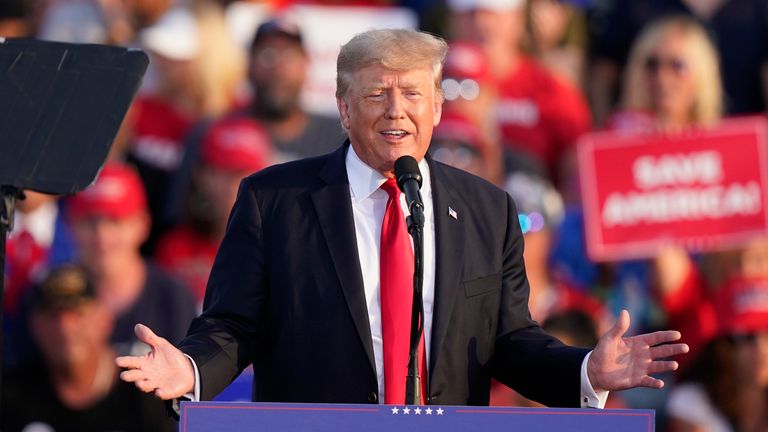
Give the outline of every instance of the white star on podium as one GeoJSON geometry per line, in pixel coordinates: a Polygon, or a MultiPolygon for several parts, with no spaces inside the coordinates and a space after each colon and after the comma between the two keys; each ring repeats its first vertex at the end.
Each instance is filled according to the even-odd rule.
{"type": "Polygon", "coordinates": [[[392,413],[393,415],[397,415],[399,413],[399,409],[397,407],[393,407],[392,409],[392,413]]]}
{"type": "Polygon", "coordinates": [[[432,410],[431,408],[427,408],[425,411],[426,415],[432,415],[432,410]]]}
{"type": "Polygon", "coordinates": [[[416,408],[414,411],[414,412],[416,415],[420,415],[422,410],[420,409],[422,408],[416,408]]]}
{"type": "Polygon", "coordinates": [[[406,415],[410,414],[410,408],[406,407],[404,408],[403,409],[403,413],[406,415]]]}
{"type": "Polygon", "coordinates": [[[444,410],[441,408],[436,409],[437,415],[443,415],[444,410]]]}

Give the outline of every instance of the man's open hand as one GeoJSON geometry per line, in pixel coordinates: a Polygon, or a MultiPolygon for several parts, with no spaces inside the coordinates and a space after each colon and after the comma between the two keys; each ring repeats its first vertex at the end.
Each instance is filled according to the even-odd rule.
{"type": "Polygon", "coordinates": [[[127,369],[120,374],[120,378],[127,382],[133,382],[142,392],[154,393],[156,397],[164,400],[177,398],[194,391],[195,374],[192,363],[184,354],[165,339],[154,334],[151,329],[141,324],[136,324],[135,331],[137,338],[151,347],[151,351],[143,356],[126,356],[117,358],[116,363],[119,367],[127,369]]]}
{"type": "Polygon", "coordinates": [[[688,352],[688,345],[680,343],[671,344],[682,336],[676,331],[662,331],[629,337],[624,336],[629,328],[630,322],[629,312],[622,310],[618,320],[612,328],[602,336],[590,356],[587,367],[588,376],[593,388],[597,391],[607,390],[612,391],[622,390],[637,387],[662,388],[665,382],[649,375],[676,370],[678,366],[677,362],[665,359],[670,357],[688,352]]]}

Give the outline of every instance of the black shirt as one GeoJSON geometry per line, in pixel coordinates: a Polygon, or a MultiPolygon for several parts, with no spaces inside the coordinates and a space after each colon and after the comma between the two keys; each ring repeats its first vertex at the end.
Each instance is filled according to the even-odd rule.
{"type": "Polygon", "coordinates": [[[147,351],[144,345],[137,341],[134,331],[135,324],[140,323],[152,328],[153,332],[174,344],[179,342],[183,339],[192,320],[197,314],[196,303],[190,290],[169,275],[153,264],[147,264],[147,276],[143,290],[135,304],[116,319],[111,342],[120,355],[140,355],[147,351]]]}
{"type": "Polygon", "coordinates": [[[140,392],[133,385],[119,380],[116,372],[112,389],[104,398],[87,409],[77,410],[66,407],[58,398],[47,370],[40,361],[34,361],[11,373],[3,375],[2,426],[3,432],[22,432],[30,425],[38,423],[40,427],[33,430],[49,430],[59,432],[168,432],[176,430],[176,423],[167,415],[164,403],[151,395],[140,392]]]}

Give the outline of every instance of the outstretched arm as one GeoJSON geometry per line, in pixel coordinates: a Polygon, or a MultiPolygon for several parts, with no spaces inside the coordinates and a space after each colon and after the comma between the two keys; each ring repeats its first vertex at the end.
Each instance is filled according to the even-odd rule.
{"type": "Polygon", "coordinates": [[[116,363],[119,367],[127,369],[121,373],[120,378],[127,382],[133,382],[142,392],[154,393],[156,397],[165,400],[178,398],[194,391],[195,375],[192,363],[184,354],[165,339],[156,335],[150,328],[138,323],[135,328],[138,339],[150,346],[152,351],[142,356],[125,356],[116,358],[116,363]]]}
{"type": "Polygon", "coordinates": [[[596,391],[615,391],[637,387],[662,388],[665,382],[650,375],[676,370],[678,366],[677,361],[665,360],[670,357],[688,352],[688,345],[680,343],[671,343],[680,339],[681,335],[678,331],[662,331],[629,337],[624,337],[630,325],[630,316],[626,310],[622,310],[618,320],[614,326],[600,338],[588,361],[587,370],[590,382],[596,391]]]}

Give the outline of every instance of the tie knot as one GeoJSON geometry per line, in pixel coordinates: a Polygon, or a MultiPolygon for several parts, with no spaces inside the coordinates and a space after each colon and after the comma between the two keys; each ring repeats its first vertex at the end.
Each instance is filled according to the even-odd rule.
{"type": "Polygon", "coordinates": [[[387,192],[390,198],[391,199],[395,199],[399,198],[400,191],[394,178],[389,178],[381,185],[381,189],[387,192]]]}

